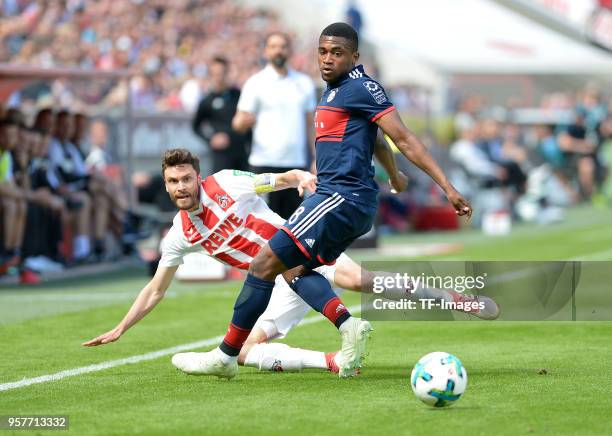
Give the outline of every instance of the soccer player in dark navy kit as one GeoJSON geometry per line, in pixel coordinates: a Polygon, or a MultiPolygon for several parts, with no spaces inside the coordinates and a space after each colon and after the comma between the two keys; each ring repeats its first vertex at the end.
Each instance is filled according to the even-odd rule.
{"type": "Polygon", "coordinates": [[[332,263],[352,242],[371,228],[376,214],[378,189],[373,177],[372,157],[378,129],[387,134],[406,158],[428,174],[443,190],[458,214],[470,216],[472,211],[467,201],[456,191],[422,143],[404,125],[381,85],[367,75],[361,65],[355,65],[359,57],[357,32],[346,23],[334,23],[324,29],[319,40],[318,59],[321,76],[328,85],[316,110],[316,159],[318,183],[316,192],[302,203],[285,224],[259,252],[252,262],[242,290],[235,305],[233,318],[223,342],[217,349],[207,353],[194,353],[194,361],[180,369],[193,374],[207,374],[230,378],[237,373],[236,357],[253,326],[268,304],[276,276],[280,273],[300,297],[336,325],[342,335],[342,347],[336,358],[341,377],[353,376],[360,366],[365,352],[365,343],[372,329],[368,321],[352,317],[324,277],[311,269],[324,264],[332,263]]]}

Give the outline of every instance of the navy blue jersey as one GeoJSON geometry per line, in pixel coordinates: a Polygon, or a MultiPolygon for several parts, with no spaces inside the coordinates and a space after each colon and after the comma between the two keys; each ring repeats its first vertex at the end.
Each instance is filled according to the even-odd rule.
{"type": "Polygon", "coordinates": [[[334,83],[329,83],[317,107],[315,116],[316,136],[316,156],[318,187],[318,192],[327,193],[337,192],[356,201],[369,203],[376,202],[378,187],[373,179],[374,173],[372,158],[378,126],[374,123],[378,118],[395,109],[380,84],[365,74],[363,67],[359,65],[334,83]]]}

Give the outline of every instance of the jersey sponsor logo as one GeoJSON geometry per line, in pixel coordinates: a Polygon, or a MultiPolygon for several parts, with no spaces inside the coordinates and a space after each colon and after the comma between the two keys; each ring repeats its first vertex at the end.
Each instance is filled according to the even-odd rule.
{"type": "Polygon", "coordinates": [[[335,97],[338,91],[337,89],[332,89],[329,94],[326,100],[328,103],[332,101],[335,97]]]}
{"type": "Polygon", "coordinates": [[[376,82],[370,81],[366,81],[362,83],[368,91],[373,97],[377,104],[382,104],[387,101],[387,97],[381,87],[376,82]]]}
{"type": "Polygon", "coordinates": [[[218,249],[219,249],[232,233],[243,224],[243,220],[232,213],[215,229],[201,245],[211,255],[218,249]]]}
{"type": "Polygon", "coordinates": [[[305,243],[311,248],[312,248],[315,242],[315,240],[310,238],[306,238],[308,239],[305,239],[305,243]]]}
{"type": "Polygon", "coordinates": [[[353,79],[357,79],[358,78],[363,77],[363,73],[360,71],[356,69],[354,69],[349,73],[349,77],[353,79]]]}

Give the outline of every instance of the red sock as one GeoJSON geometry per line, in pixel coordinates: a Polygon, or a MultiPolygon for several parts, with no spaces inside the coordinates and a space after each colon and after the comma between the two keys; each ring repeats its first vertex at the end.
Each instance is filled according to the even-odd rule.
{"type": "Polygon", "coordinates": [[[244,343],[248,337],[251,331],[250,329],[244,329],[237,326],[231,323],[230,325],[221,345],[220,344],[220,349],[225,353],[231,356],[237,356],[239,353],[244,343]]]}
{"type": "Polygon", "coordinates": [[[335,297],[328,301],[323,308],[322,314],[338,327],[347,319],[350,318],[350,314],[347,309],[342,302],[339,297],[335,297]]]}

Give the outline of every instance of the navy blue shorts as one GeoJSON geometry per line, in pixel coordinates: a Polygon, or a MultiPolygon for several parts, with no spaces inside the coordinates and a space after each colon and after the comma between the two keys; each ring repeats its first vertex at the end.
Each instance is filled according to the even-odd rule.
{"type": "Polygon", "coordinates": [[[333,264],[338,257],[344,252],[353,241],[370,230],[374,222],[377,204],[365,205],[352,201],[336,192],[332,195],[316,193],[304,200],[301,204],[269,242],[270,247],[288,269],[303,265],[311,269],[324,265],[333,264]]]}

